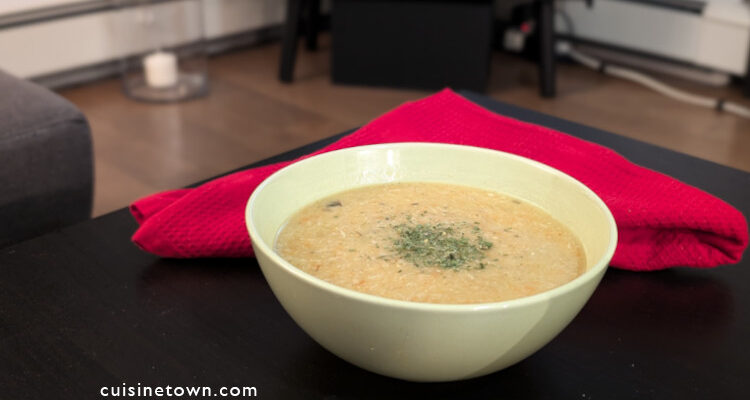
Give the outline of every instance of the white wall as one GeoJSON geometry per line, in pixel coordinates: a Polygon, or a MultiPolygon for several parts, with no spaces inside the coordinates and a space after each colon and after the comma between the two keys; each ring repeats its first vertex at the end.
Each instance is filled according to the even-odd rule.
{"type": "MultiPolygon", "coordinates": [[[[0,30],[0,68],[20,77],[31,78],[114,60],[123,55],[131,54],[148,49],[149,35],[145,28],[134,23],[123,25],[124,18],[137,18],[132,9],[102,12],[14,27],[0,30]],[[129,29],[122,28],[130,25],[129,29]]],[[[210,39],[283,23],[286,2],[278,0],[202,0],[202,8],[205,37],[210,39]]],[[[199,26],[186,26],[172,31],[171,42],[181,42],[195,36],[199,26]]],[[[164,13],[192,12],[190,8],[178,1],[159,5],[164,13]]],[[[73,2],[77,0],[33,0],[26,6],[35,2],[73,2]]],[[[13,0],[19,4],[23,0],[13,0]]],[[[10,2],[4,5],[11,7],[10,2]]]]}

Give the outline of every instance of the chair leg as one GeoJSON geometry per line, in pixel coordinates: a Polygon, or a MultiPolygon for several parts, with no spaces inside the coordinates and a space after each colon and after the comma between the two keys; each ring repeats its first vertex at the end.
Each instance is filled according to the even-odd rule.
{"type": "Polygon", "coordinates": [[[320,7],[320,0],[307,0],[306,19],[306,39],[305,43],[308,50],[317,50],[317,39],[319,27],[320,7]]]}
{"type": "Polygon", "coordinates": [[[556,96],[555,47],[554,20],[554,0],[539,0],[539,16],[538,20],[540,43],[539,75],[540,93],[542,97],[552,98],[556,96]]]}
{"type": "Polygon", "coordinates": [[[282,47],[280,62],[279,79],[283,82],[289,83],[293,81],[293,77],[297,46],[297,41],[301,9],[303,5],[303,0],[288,0],[287,7],[286,19],[283,30],[282,47]]]}

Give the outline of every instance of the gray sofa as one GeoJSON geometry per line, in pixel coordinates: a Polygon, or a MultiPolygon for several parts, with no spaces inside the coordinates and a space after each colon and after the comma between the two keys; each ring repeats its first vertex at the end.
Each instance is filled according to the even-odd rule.
{"type": "Polygon", "coordinates": [[[83,114],[71,103],[43,87],[0,71],[0,248],[88,218],[91,214],[93,186],[93,160],[90,128],[83,114]]]}

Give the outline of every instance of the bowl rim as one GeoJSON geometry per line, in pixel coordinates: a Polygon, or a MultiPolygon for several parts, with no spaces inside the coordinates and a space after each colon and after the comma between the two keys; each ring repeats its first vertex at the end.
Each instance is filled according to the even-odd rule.
{"type": "Polygon", "coordinates": [[[612,213],[601,198],[583,183],[569,175],[551,166],[529,158],[503,151],[468,145],[425,142],[394,142],[348,147],[314,155],[294,162],[274,172],[261,182],[253,191],[246,204],[245,213],[245,224],[256,253],[259,249],[277,265],[297,278],[324,291],[356,301],[370,303],[386,307],[415,310],[426,312],[444,312],[489,311],[522,307],[530,304],[544,302],[573,291],[590,281],[596,279],[607,268],[616,248],[618,237],[617,225],[612,213]],[[332,157],[343,152],[357,152],[365,150],[380,150],[395,147],[431,147],[441,149],[495,153],[535,167],[570,181],[577,186],[600,207],[609,223],[610,231],[610,239],[604,254],[592,267],[572,280],[552,289],[523,297],[495,302],[458,304],[446,303],[428,303],[394,299],[366,293],[336,285],[301,270],[281,257],[269,244],[262,240],[253,221],[253,209],[257,199],[264,188],[282,177],[292,169],[303,168],[313,160],[323,157],[332,157]]]}

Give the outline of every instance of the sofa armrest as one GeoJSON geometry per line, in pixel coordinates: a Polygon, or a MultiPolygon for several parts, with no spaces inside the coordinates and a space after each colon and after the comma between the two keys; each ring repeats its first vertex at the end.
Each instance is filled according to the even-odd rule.
{"type": "Polygon", "coordinates": [[[93,160],[90,128],[83,114],[71,103],[54,93],[31,82],[19,79],[0,71],[0,247],[27,239],[57,228],[90,218],[92,206],[93,186],[93,160]]]}

